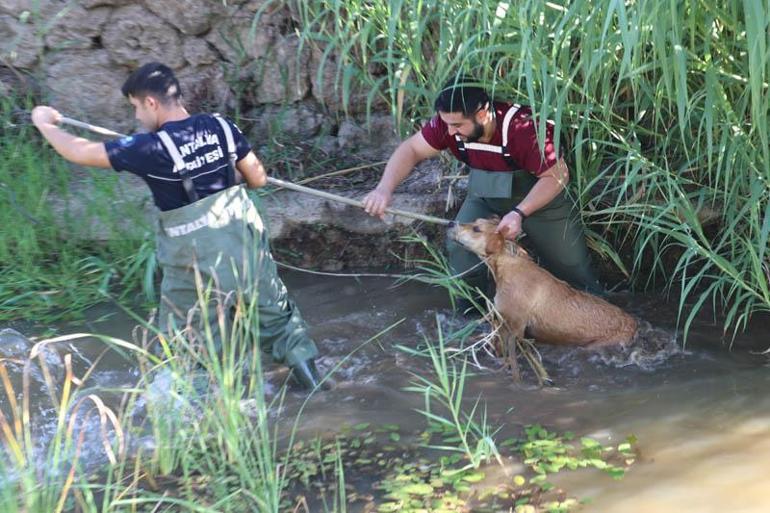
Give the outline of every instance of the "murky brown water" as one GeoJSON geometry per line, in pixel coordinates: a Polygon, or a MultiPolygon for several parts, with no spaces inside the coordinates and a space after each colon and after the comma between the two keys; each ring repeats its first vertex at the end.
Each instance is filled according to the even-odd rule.
{"type": "MultiPolygon", "coordinates": [[[[608,365],[580,351],[543,347],[544,362],[554,384],[540,389],[531,378],[517,385],[487,357],[479,360],[490,368],[478,371],[468,384],[466,396],[471,402],[480,392],[490,411],[490,423],[504,426],[501,437],[517,434],[521,425],[539,423],[552,429],[597,437],[600,441],[617,443],[632,433],[638,438],[641,456],[621,482],[598,471],[565,472],[551,480],[588,503],[581,512],[769,512],[770,496],[765,489],[770,480],[770,377],[766,357],[748,351],[770,347],[770,330],[766,321],[756,321],[749,332],[738,337],[734,351],[720,344],[721,326],[701,319],[692,329],[686,353],[674,355],[650,370],[608,365]]],[[[458,328],[463,321],[452,317],[444,291],[414,282],[393,289],[391,279],[314,277],[288,274],[286,282],[309,324],[323,354],[319,366],[329,370],[373,335],[400,321],[399,325],[348,357],[336,374],[337,388],[313,398],[304,414],[303,432],[335,431],[342,423],[397,423],[405,430],[424,428],[425,421],[415,410],[423,405],[421,396],[404,391],[414,372],[430,375],[429,363],[394,349],[397,344],[416,346],[428,337],[435,340],[437,321],[446,329],[458,328]]],[[[673,330],[676,310],[655,297],[615,298],[629,310],[659,327],[673,330]]],[[[130,383],[136,372],[124,361],[113,357],[101,363],[95,383],[110,386],[130,383]]],[[[127,338],[133,323],[118,315],[109,321],[86,326],[82,329],[127,338]]],[[[290,393],[285,416],[294,413],[304,397],[290,393]]],[[[276,386],[284,377],[283,369],[271,365],[268,379],[276,386]]],[[[85,358],[94,358],[100,346],[94,342],[81,347],[85,358]]]]}

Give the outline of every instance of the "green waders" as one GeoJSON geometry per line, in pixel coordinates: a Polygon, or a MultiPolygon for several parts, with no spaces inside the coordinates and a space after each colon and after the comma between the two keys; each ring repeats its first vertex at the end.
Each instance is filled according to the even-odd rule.
{"type": "MultiPolygon", "coordinates": [[[[585,243],[585,236],[572,203],[566,196],[567,192],[563,191],[547,205],[526,218],[522,228],[535,251],[539,263],[557,277],[569,283],[576,288],[598,294],[603,290],[596,278],[591,266],[589,253],[585,243]]],[[[523,200],[537,181],[537,177],[525,171],[495,172],[471,169],[468,194],[455,219],[458,223],[468,223],[480,218],[487,218],[493,215],[504,216],[523,200]]],[[[462,273],[479,263],[479,258],[454,241],[447,239],[447,250],[450,267],[454,273],[462,273]]],[[[493,286],[486,268],[480,267],[464,277],[467,282],[491,297],[493,286]]]]}
{"type": "Polygon", "coordinates": [[[292,366],[316,356],[318,352],[314,343],[308,336],[306,326],[295,304],[288,298],[286,289],[278,274],[270,252],[267,234],[256,207],[242,186],[234,186],[184,207],[160,213],[157,240],[157,257],[163,271],[161,290],[160,327],[165,334],[172,328],[183,329],[188,325],[188,318],[201,318],[189,310],[198,304],[199,297],[196,285],[196,268],[202,279],[202,287],[212,286],[217,298],[206,305],[208,324],[218,338],[217,309],[222,306],[228,314],[234,304],[236,291],[242,291],[246,302],[256,297],[258,305],[258,334],[261,347],[272,355],[274,361],[292,366]]]}

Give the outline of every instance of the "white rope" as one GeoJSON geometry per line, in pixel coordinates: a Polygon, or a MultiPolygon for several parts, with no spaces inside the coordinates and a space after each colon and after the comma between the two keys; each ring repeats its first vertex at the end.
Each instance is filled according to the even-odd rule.
{"type": "MultiPolygon", "coordinates": [[[[304,273],[325,276],[350,278],[369,277],[381,277],[411,280],[418,280],[423,276],[419,274],[395,274],[373,273],[336,273],[319,271],[315,271],[294,266],[277,261],[275,261],[277,266],[304,273]]],[[[486,262],[482,260],[470,268],[460,273],[447,277],[449,279],[454,279],[461,278],[486,262]]]]}
{"type": "Polygon", "coordinates": [[[316,275],[336,277],[347,277],[351,278],[366,277],[380,277],[402,279],[411,279],[413,275],[390,274],[368,273],[336,273],[319,271],[315,271],[294,266],[277,261],[275,261],[277,266],[299,272],[316,275]]]}

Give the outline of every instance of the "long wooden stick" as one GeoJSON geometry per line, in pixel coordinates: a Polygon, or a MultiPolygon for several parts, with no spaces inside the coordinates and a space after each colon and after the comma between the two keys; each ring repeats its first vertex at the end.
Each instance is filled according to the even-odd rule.
{"type": "Polygon", "coordinates": [[[113,137],[125,137],[128,135],[121,133],[117,132],[101,127],[87,123],[76,120],[68,117],[63,116],[60,120],[60,124],[61,123],[69,125],[88,130],[95,133],[106,136],[113,137]]]}
{"type": "MultiPolygon", "coordinates": [[[[358,207],[363,208],[363,202],[349,198],[299,185],[272,177],[268,177],[267,180],[270,184],[283,188],[358,207]]],[[[60,123],[69,125],[87,130],[102,135],[112,137],[126,137],[126,134],[119,133],[108,129],[73,119],[68,117],[62,117],[60,123]]],[[[442,218],[416,213],[394,208],[387,208],[384,212],[395,215],[410,218],[441,225],[448,225],[450,221],[442,218]]]]}
{"type": "MultiPolygon", "coordinates": [[[[275,178],[268,177],[268,182],[276,186],[312,195],[346,204],[363,208],[363,202],[349,198],[326,192],[313,189],[275,178]]],[[[442,218],[416,213],[394,208],[387,208],[385,212],[391,214],[415,219],[442,225],[448,225],[450,221],[442,218]]]]}

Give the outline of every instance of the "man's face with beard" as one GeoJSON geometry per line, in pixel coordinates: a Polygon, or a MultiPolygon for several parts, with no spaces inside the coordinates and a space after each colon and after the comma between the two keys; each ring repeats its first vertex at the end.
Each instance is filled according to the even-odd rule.
{"type": "Polygon", "coordinates": [[[488,113],[486,108],[482,108],[471,116],[467,117],[462,112],[438,112],[439,116],[446,124],[448,128],[448,133],[452,138],[456,135],[464,142],[469,143],[478,141],[484,135],[484,126],[481,122],[487,117],[488,113]]]}

